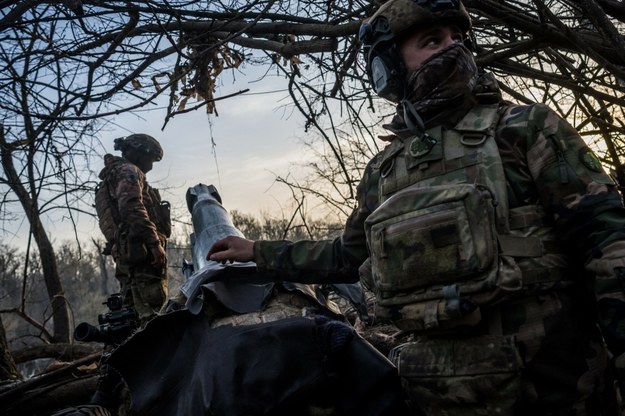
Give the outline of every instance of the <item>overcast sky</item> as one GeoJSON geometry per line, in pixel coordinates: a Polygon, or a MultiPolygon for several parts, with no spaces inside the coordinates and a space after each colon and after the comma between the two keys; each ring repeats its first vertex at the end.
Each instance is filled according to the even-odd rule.
{"type": "MultiPolygon", "coordinates": [[[[148,174],[148,179],[157,187],[163,189],[164,197],[172,200],[177,197],[183,200],[188,187],[198,183],[213,184],[217,187],[227,208],[251,213],[260,211],[273,210],[276,203],[276,195],[285,193],[287,189],[272,184],[276,174],[285,174],[289,165],[302,160],[302,146],[299,139],[304,136],[301,116],[281,107],[287,92],[279,89],[285,82],[266,85],[252,84],[236,84],[251,89],[250,93],[217,102],[219,116],[208,116],[204,109],[177,116],[169,122],[165,130],[161,131],[164,111],[155,117],[145,121],[131,115],[125,116],[116,122],[131,131],[150,134],[161,142],[165,155],[162,161],[154,165],[153,171],[148,174]]],[[[109,152],[113,152],[112,138],[119,137],[111,133],[110,139],[102,139],[109,152]]],[[[224,95],[243,88],[221,88],[224,95]]]]}

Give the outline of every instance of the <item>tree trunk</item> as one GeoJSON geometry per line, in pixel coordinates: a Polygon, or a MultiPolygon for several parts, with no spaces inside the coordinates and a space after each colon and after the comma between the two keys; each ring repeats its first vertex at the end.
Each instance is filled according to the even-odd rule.
{"type": "MultiPolygon", "coordinates": [[[[99,377],[99,374],[91,374],[87,375],[79,375],[71,379],[60,380],[56,383],[47,385],[25,391],[5,403],[6,406],[3,412],[3,416],[45,415],[49,415],[52,412],[72,406],[88,404],[91,397],[96,389],[99,377]]],[[[0,402],[2,402],[2,398],[0,394],[0,402]]]]}
{"type": "Polygon", "coordinates": [[[0,381],[8,381],[21,380],[22,376],[17,367],[9,351],[4,326],[0,315],[0,381]]]}
{"type": "Polygon", "coordinates": [[[107,294],[108,282],[109,278],[106,266],[106,258],[103,253],[102,255],[103,249],[100,245],[96,239],[91,239],[96,247],[98,254],[98,263],[100,268],[101,280],[101,289],[103,294],[107,294]]]}
{"type": "Polygon", "coordinates": [[[28,415],[47,415],[52,411],[75,405],[87,404],[97,385],[100,373],[97,364],[101,357],[101,353],[96,353],[46,373],[18,383],[7,390],[0,391],[0,408],[3,416],[13,415],[17,416],[28,415]]]}
{"type": "Polygon", "coordinates": [[[102,349],[101,344],[91,343],[82,343],[70,344],[57,343],[53,344],[44,344],[17,350],[13,350],[12,355],[14,362],[19,364],[33,360],[44,358],[53,358],[60,361],[67,362],[78,360],[97,353],[101,353],[102,349]]]}
{"type": "Polygon", "coordinates": [[[37,225],[32,227],[32,232],[38,247],[42,266],[44,279],[49,299],[52,306],[53,326],[54,330],[53,337],[53,342],[71,343],[71,335],[69,306],[61,283],[56,261],[56,256],[52,245],[41,223],[38,212],[33,212],[32,218],[29,216],[31,224],[37,225]]]}
{"type": "Polygon", "coordinates": [[[52,308],[53,326],[53,341],[70,343],[70,320],[69,307],[62,286],[58,272],[54,250],[42,224],[37,202],[34,198],[38,193],[35,189],[31,189],[32,193],[28,192],[15,168],[12,153],[15,147],[12,143],[7,143],[4,134],[4,126],[0,123],[0,159],[9,186],[18,197],[31,226],[31,232],[39,250],[44,279],[52,308]]]}

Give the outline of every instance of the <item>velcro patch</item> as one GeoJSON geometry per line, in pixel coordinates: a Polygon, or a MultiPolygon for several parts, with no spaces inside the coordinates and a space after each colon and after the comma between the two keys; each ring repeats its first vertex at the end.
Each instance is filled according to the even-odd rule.
{"type": "Polygon", "coordinates": [[[585,147],[579,150],[579,159],[582,164],[587,168],[592,171],[597,173],[602,172],[602,167],[601,163],[599,159],[592,150],[587,147],[585,147]]]}

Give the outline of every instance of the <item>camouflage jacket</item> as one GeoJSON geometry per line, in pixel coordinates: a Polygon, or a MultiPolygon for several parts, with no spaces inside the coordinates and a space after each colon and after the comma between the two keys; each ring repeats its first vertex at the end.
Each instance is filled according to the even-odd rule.
{"type": "Polygon", "coordinates": [[[111,193],[111,200],[116,203],[117,212],[119,213],[120,223],[115,225],[119,227],[123,225],[129,227],[129,234],[148,245],[157,244],[163,241],[165,237],[156,229],[155,220],[149,213],[155,211],[149,207],[160,205],[160,196],[148,184],[144,173],[135,165],[122,157],[107,154],[103,157],[105,166],[99,174],[100,179],[107,182],[111,193]]]}
{"type": "MultiPolygon", "coordinates": [[[[608,343],[614,353],[625,353],[625,295],[625,212],[620,195],[612,179],[604,173],[596,157],[587,147],[575,129],[544,104],[517,105],[501,102],[505,108],[496,129],[495,136],[504,166],[510,208],[539,203],[553,220],[556,234],[574,264],[578,264],[577,273],[572,279],[584,283],[584,288],[592,286],[597,297],[601,323],[608,343]]],[[[353,282],[359,279],[358,267],[369,257],[364,226],[365,219],[379,206],[380,153],[369,162],[358,188],[356,206],[346,223],[342,236],[334,240],[289,242],[285,241],[263,241],[255,243],[255,261],[262,272],[273,273],[276,279],[313,283],[334,282],[353,282]]],[[[452,122],[458,121],[463,114],[451,114],[446,119],[452,122]]]]}

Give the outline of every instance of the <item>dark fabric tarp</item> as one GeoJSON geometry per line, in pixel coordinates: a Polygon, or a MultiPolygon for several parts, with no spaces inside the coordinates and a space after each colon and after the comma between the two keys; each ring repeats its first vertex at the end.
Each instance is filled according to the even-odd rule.
{"type": "Polygon", "coordinates": [[[296,317],[263,324],[234,327],[226,326],[211,328],[206,318],[182,310],[156,318],[113,352],[107,363],[119,372],[129,386],[134,410],[141,415],[169,416],[176,415],[258,415],[305,414],[304,409],[308,403],[323,407],[334,406],[343,415],[399,415],[404,412],[403,396],[397,371],[388,360],[344,323],[323,317],[313,318],[296,317]]]}

